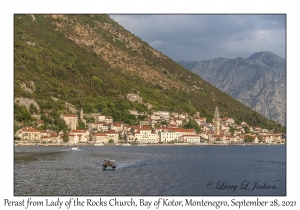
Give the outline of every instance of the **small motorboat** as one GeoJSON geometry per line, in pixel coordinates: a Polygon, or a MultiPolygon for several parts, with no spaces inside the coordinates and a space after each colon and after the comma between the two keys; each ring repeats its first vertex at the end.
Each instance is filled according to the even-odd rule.
{"type": "Polygon", "coordinates": [[[102,166],[103,164],[103,170],[114,170],[116,168],[115,161],[113,160],[106,160],[108,159],[104,160],[102,166]]]}
{"type": "Polygon", "coordinates": [[[71,150],[78,150],[78,146],[76,145],[74,146],[73,147],[72,145],[71,150]]]}

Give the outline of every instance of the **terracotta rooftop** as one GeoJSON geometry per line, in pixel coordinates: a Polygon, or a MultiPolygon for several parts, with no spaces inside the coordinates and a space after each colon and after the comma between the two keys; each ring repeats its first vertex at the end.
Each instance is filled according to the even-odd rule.
{"type": "Polygon", "coordinates": [[[108,136],[104,133],[95,133],[97,134],[93,134],[93,136],[108,136]]]}
{"type": "Polygon", "coordinates": [[[177,132],[195,132],[195,130],[194,129],[190,129],[176,128],[165,128],[162,130],[177,132]]]}

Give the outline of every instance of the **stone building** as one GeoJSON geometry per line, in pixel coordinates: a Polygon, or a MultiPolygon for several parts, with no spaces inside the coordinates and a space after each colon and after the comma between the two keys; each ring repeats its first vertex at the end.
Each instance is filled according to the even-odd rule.
{"type": "Polygon", "coordinates": [[[68,126],[68,128],[72,130],[76,130],[76,128],[78,124],[78,116],[75,114],[61,114],[61,116],[60,117],[65,121],[67,126],[68,126]]]}
{"type": "Polygon", "coordinates": [[[25,126],[27,127],[24,127],[17,131],[16,136],[18,136],[22,141],[35,142],[39,141],[41,137],[41,135],[40,131],[35,129],[36,128],[29,127],[25,126]]]}
{"type": "Polygon", "coordinates": [[[152,131],[151,127],[149,126],[140,126],[139,130],[134,132],[134,136],[136,141],[140,143],[158,143],[158,139],[156,133],[152,131]]]}

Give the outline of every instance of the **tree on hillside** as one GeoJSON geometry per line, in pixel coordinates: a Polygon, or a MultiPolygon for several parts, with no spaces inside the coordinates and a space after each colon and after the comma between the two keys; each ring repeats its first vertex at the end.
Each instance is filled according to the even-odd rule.
{"type": "Polygon", "coordinates": [[[20,122],[29,121],[33,118],[31,116],[30,114],[26,108],[25,106],[20,106],[16,104],[15,103],[14,109],[15,107],[14,111],[15,115],[15,119],[20,122]]]}
{"type": "Polygon", "coordinates": [[[145,120],[148,116],[146,115],[138,115],[138,119],[141,121],[145,120]]]}
{"type": "Polygon", "coordinates": [[[189,119],[189,122],[184,125],[183,127],[187,129],[193,128],[197,133],[202,131],[201,130],[201,129],[197,122],[193,119],[189,119]]]}
{"type": "Polygon", "coordinates": [[[56,124],[56,129],[54,130],[59,131],[63,130],[66,131],[68,130],[68,128],[64,120],[60,118],[56,118],[54,121],[55,126],[56,124]]]}
{"type": "Polygon", "coordinates": [[[231,125],[229,131],[232,136],[234,135],[234,132],[235,130],[231,125]]]}
{"type": "Polygon", "coordinates": [[[259,142],[263,142],[263,137],[261,135],[257,135],[258,140],[259,142]]]}
{"type": "Polygon", "coordinates": [[[64,131],[63,134],[64,132],[63,137],[63,142],[65,143],[69,141],[68,135],[65,129],[64,131]]]}
{"type": "Polygon", "coordinates": [[[84,122],[82,122],[79,118],[77,129],[80,130],[85,129],[85,125],[84,122]]]}
{"type": "Polygon", "coordinates": [[[38,112],[38,111],[34,104],[31,103],[29,107],[29,110],[30,114],[37,114],[38,112]]]}
{"type": "Polygon", "coordinates": [[[250,133],[250,130],[248,126],[243,126],[243,128],[245,132],[246,133],[250,133]]]}
{"type": "Polygon", "coordinates": [[[254,141],[254,137],[252,136],[246,135],[244,138],[244,142],[253,142],[254,141]]]}

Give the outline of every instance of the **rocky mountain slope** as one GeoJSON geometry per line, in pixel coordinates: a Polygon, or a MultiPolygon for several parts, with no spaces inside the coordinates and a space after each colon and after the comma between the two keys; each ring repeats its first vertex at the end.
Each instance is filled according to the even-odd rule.
{"type": "Polygon", "coordinates": [[[76,112],[82,108],[85,113],[92,113],[101,110],[103,114],[112,116],[115,121],[121,120],[129,124],[136,123],[136,118],[128,112],[129,108],[145,112],[151,112],[144,104],[150,104],[153,110],[165,110],[181,112],[186,112],[193,114],[197,111],[209,121],[212,119],[215,107],[218,106],[221,116],[230,116],[238,122],[244,121],[252,125],[256,125],[270,129],[277,128],[282,129],[281,125],[267,119],[213,86],[166,56],[152,48],[151,46],[122,27],[107,15],[52,15],[48,14],[32,15],[14,14],[14,98],[24,98],[15,102],[15,125],[19,126],[26,125],[31,125],[36,121],[29,116],[39,116],[49,126],[59,131],[63,126],[59,117],[61,113],[76,112]],[[129,101],[126,97],[128,93],[137,93],[143,99],[143,103],[129,101]],[[33,100],[39,105],[30,104],[29,114],[21,102],[28,99],[33,100]]]}
{"type": "Polygon", "coordinates": [[[180,64],[197,74],[202,78],[221,90],[225,92],[268,118],[273,120],[283,125],[286,125],[286,63],[284,59],[271,52],[258,52],[247,58],[236,57],[235,59],[219,58],[197,62],[193,61],[194,62],[179,61],[180,64]]]}

